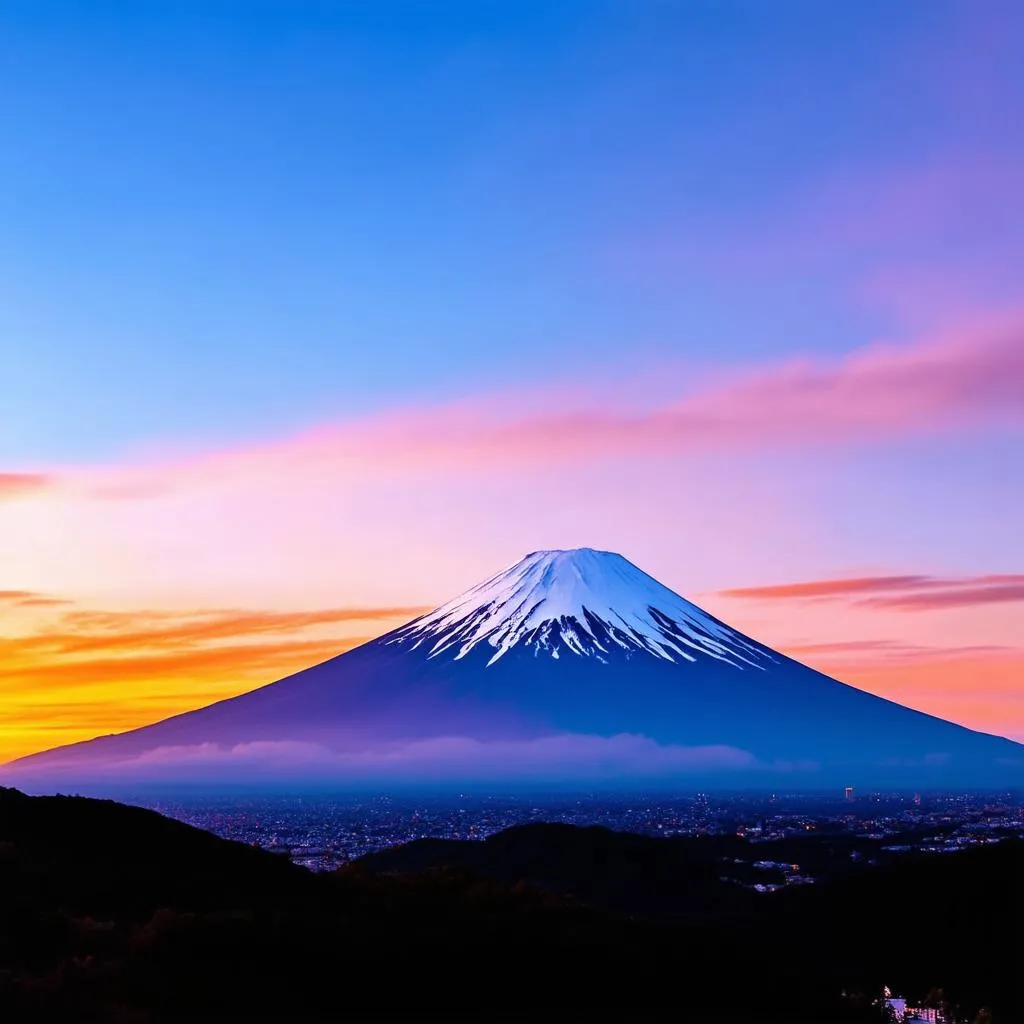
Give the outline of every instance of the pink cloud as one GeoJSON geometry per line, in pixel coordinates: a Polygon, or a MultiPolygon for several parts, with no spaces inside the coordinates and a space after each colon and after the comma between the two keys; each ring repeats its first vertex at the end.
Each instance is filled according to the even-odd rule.
{"type": "Polygon", "coordinates": [[[441,407],[398,410],[320,428],[273,444],[87,475],[90,495],[143,501],[180,486],[216,487],[227,476],[274,482],[305,473],[336,479],[439,472],[506,472],[511,468],[539,469],[615,458],[810,448],[988,427],[1018,429],[1024,425],[1024,316],[966,326],[963,330],[908,346],[878,345],[861,349],[836,362],[803,360],[765,366],[747,374],[696,388],[680,385],[678,398],[646,408],[621,407],[604,398],[588,400],[578,387],[568,389],[562,399],[550,390],[539,405],[530,394],[489,396],[441,407]]]}
{"type": "Polygon", "coordinates": [[[918,575],[896,575],[815,580],[790,583],[719,590],[719,596],[747,599],[818,599],[889,590],[904,590],[916,587],[931,585],[932,577],[918,575]]]}
{"type": "Polygon", "coordinates": [[[52,483],[51,478],[47,474],[16,472],[0,472],[0,501],[20,497],[37,492],[46,488],[52,483]]]}
{"type": "Polygon", "coordinates": [[[828,579],[723,590],[718,592],[719,596],[755,600],[803,600],[854,599],[855,604],[862,607],[916,611],[1024,601],[1024,574],[995,574],[969,577],[947,578],[922,575],[900,575],[828,579]]]}
{"type": "Polygon", "coordinates": [[[0,605],[8,605],[26,608],[36,608],[64,606],[73,603],[66,599],[38,593],[34,591],[17,589],[19,590],[0,590],[0,605]]]}
{"type": "Polygon", "coordinates": [[[980,663],[984,656],[1013,654],[1018,653],[1014,648],[1000,645],[966,645],[938,647],[885,639],[855,639],[851,640],[784,643],[779,646],[784,653],[799,660],[806,657],[822,660],[828,659],[847,664],[854,660],[866,665],[929,661],[930,662],[969,657],[977,657],[980,663]]]}
{"type": "Polygon", "coordinates": [[[942,590],[867,598],[859,602],[866,606],[904,611],[922,611],[966,607],[978,605],[1024,601],[1024,577],[1005,577],[1012,582],[996,583],[984,583],[976,586],[964,585],[942,590]]]}

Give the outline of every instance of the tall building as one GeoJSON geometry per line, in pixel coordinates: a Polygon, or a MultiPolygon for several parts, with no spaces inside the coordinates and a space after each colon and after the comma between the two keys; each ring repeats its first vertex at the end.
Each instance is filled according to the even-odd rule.
{"type": "Polygon", "coordinates": [[[846,786],[844,792],[844,796],[847,801],[854,801],[854,787],[850,786],[846,786]]]}

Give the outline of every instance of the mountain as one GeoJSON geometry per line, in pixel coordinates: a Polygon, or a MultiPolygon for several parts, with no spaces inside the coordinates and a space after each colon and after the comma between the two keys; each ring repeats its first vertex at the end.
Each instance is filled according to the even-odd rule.
{"type": "Polygon", "coordinates": [[[761,788],[855,785],[1002,785],[1024,780],[1024,746],[931,717],[831,679],[748,638],[660,584],[620,555],[584,548],[536,552],[444,605],[367,644],[262,688],[146,727],[30,756],[9,766],[17,774],[108,778],[335,784],[572,785],[677,784],[682,780],[761,788]]]}

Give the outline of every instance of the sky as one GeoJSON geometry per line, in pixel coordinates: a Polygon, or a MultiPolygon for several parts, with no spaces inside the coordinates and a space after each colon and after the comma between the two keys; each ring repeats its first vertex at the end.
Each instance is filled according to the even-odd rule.
{"type": "Polygon", "coordinates": [[[1023,10],[1000,1],[812,2],[416,2],[7,0],[0,24],[0,760],[152,721],[265,683],[384,632],[539,548],[589,546],[613,550],[738,628],[843,680],[965,725],[1024,740],[1024,160],[1023,10]]]}

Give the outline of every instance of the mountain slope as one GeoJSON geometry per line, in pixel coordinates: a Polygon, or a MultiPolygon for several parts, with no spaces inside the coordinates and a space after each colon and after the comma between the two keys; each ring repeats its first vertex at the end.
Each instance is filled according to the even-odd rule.
{"type": "Polygon", "coordinates": [[[471,781],[664,782],[685,778],[773,787],[796,780],[801,784],[981,785],[1022,778],[1024,748],[900,706],[831,679],[755,642],[664,587],[618,554],[581,550],[537,552],[443,606],[368,644],[258,690],[136,730],[36,755],[15,763],[19,772],[131,773],[132,779],[199,777],[355,782],[471,781]]]}

